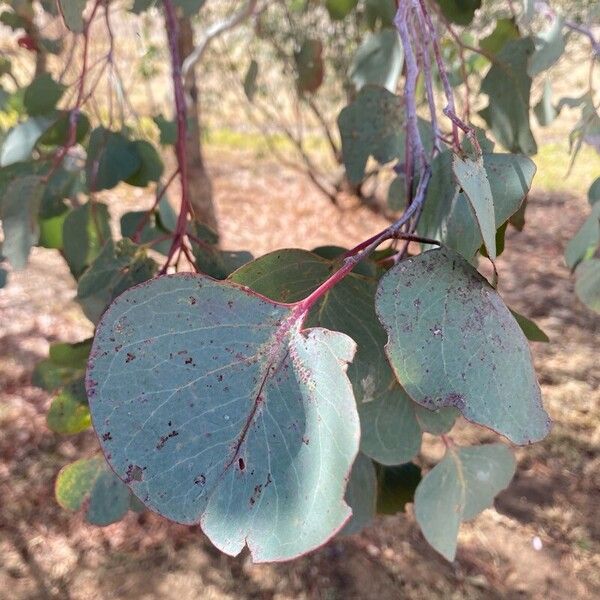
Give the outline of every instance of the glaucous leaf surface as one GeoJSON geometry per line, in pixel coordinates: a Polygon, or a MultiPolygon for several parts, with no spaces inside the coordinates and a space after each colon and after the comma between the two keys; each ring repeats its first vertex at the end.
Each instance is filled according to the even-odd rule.
{"type": "Polygon", "coordinates": [[[592,257],[594,253],[600,244],[600,203],[592,205],[592,211],[590,215],[572,239],[568,243],[565,250],[565,260],[569,269],[574,270],[581,261],[592,257]]]}
{"type": "Polygon", "coordinates": [[[354,183],[360,182],[364,176],[367,159],[372,156],[380,163],[384,164],[404,154],[404,112],[402,99],[382,87],[366,85],[362,88],[353,102],[344,108],[339,114],[338,123],[342,141],[343,159],[349,179],[354,183]]]}
{"type": "Polygon", "coordinates": [[[358,49],[350,66],[349,76],[357,91],[370,84],[384,87],[392,93],[396,91],[398,79],[401,73],[403,62],[403,53],[397,32],[391,29],[385,29],[367,36],[358,49]]]}
{"type": "Polygon", "coordinates": [[[496,495],[508,486],[515,472],[516,464],[514,457],[509,448],[502,444],[488,444],[479,446],[462,448],[454,446],[449,447],[442,461],[435,466],[422,480],[416,490],[414,501],[415,517],[425,537],[432,547],[451,562],[455,557],[459,527],[461,522],[472,519],[485,509],[491,506],[496,495]]]}
{"type": "Polygon", "coordinates": [[[481,84],[481,92],[489,96],[489,105],[479,112],[488,125],[496,139],[510,152],[531,155],[537,153],[537,145],[530,128],[529,117],[531,78],[527,73],[528,62],[535,48],[530,38],[507,41],[497,56],[497,63],[492,65],[481,84]]]}
{"type": "Polygon", "coordinates": [[[33,149],[40,138],[54,122],[54,118],[47,116],[39,116],[37,117],[32,117],[18,124],[11,130],[3,141],[0,151],[0,166],[3,167],[16,163],[30,159],[33,149]]]}
{"type": "Polygon", "coordinates": [[[377,477],[373,461],[363,453],[359,452],[353,465],[351,474],[346,491],[345,500],[352,510],[352,516],[341,532],[342,534],[351,535],[360,531],[372,521],[376,514],[377,494],[377,477]]]}
{"type": "Polygon", "coordinates": [[[179,523],[199,523],[217,548],[236,556],[247,544],[255,561],[288,560],[320,546],[343,527],[352,512],[343,500],[349,471],[358,451],[359,425],[351,386],[345,370],[355,351],[355,344],[347,335],[318,328],[301,330],[300,316],[291,306],[275,303],[243,287],[202,276],[184,274],[160,277],[126,291],[108,308],[99,324],[90,358],[86,382],[93,422],[105,454],[116,473],[149,508],[179,523]]]}
{"type": "Polygon", "coordinates": [[[39,232],[37,221],[37,215],[44,191],[43,177],[36,175],[27,175],[14,179],[6,188],[6,192],[1,199],[0,210],[0,218],[4,239],[2,246],[2,254],[10,263],[14,269],[23,269],[27,264],[31,248],[37,241],[39,232]]]}
{"type": "Polygon", "coordinates": [[[519,445],[541,440],[549,432],[550,420],[542,406],[540,388],[535,376],[529,346],[521,329],[497,293],[479,273],[463,258],[448,248],[440,248],[400,262],[382,277],[377,293],[376,304],[377,313],[388,334],[387,355],[401,384],[415,401],[427,408],[456,407],[468,420],[495,430],[519,445]]]}
{"type": "MultiPolygon", "coordinates": [[[[420,235],[438,240],[471,260],[483,243],[482,236],[475,215],[465,194],[461,193],[455,181],[452,166],[452,152],[444,151],[433,160],[432,167],[432,177],[418,228],[420,235]]],[[[494,206],[495,229],[498,229],[519,211],[530,189],[536,169],[535,165],[528,157],[521,155],[483,153],[483,164],[490,187],[494,206]]]]}
{"type": "Polygon", "coordinates": [[[562,33],[564,25],[562,16],[556,16],[549,28],[542,32],[534,38],[535,49],[529,60],[527,71],[530,77],[534,77],[544,71],[548,69],[559,60],[565,49],[565,42],[562,33]]]}
{"type": "MultiPolygon", "coordinates": [[[[415,405],[397,382],[384,354],[385,334],[378,321],[374,308],[374,300],[377,283],[375,279],[350,274],[330,290],[315,306],[307,318],[307,324],[342,332],[350,336],[357,344],[357,353],[347,371],[352,384],[361,422],[361,451],[382,464],[399,464],[410,460],[420,449],[421,431],[415,416],[415,405]]],[[[327,260],[307,251],[290,249],[272,252],[249,263],[231,275],[230,279],[272,299],[283,302],[296,302],[306,297],[341,265],[334,260],[327,260]]]]}
{"type": "Polygon", "coordinates": [[[130,493],[127,487],[116,476],[110,469],[103,457],[94,457],[90,459],[82,459],[68,465],[59,472],[55,486],[55,496],[58,502],[63,508],[74,511],[84,509],[86,519],[89,523],[100,526],[106,526],[122,519],[129,509],[130,501],[130,493]]]}
{"type": "Polygon", "coordinates": [[[493,262],[496,257],[496,225],[493,196],[482,156],[474,160],[468,157],[462,158],[455,154],[453,158],[453,173],[458,183],[469,202],[478,225],[488,255],[493,262]]]}
{"type": "Polygon", "coordinates": [[[575,291],[578,297],[587,307],[596,312],[600,313],[600,259],[592,258],[581,263],[576,270],[576,276],[575,291]]]}

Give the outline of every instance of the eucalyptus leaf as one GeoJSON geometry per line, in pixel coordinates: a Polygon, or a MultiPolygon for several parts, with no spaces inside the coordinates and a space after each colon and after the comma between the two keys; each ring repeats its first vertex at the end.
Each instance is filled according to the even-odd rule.
{"type": "Polygon", "coordinates": [[[479,112],[499,142],[511,152],[531,155],[537,153],[537,145],[531,130],[529,120],[529,110],[531,86],[531,78],[527,72],[528,62],[534,51],[534,45],[530,37],[517,40],[508,40],[497,55],[497,62],[492,65],[481,85],[481,92],[489,96],[489,105],[479,112]]]}
{"type": "Polygon", "coordinates": [[[112,473],[103,457],[95,457],[88,459],[81,459],[61,469],[57,478],[55,488],[55,494],[57,501],[63,508],[74,511],[84,510],[86,519],[89,523],[100,526],[105,526],[121,520],[129,509],[129,503],[130,493],[126,486],[112,473]]]}
{"type": "Polygon", "coordinates": [[[86,380],[93,421],[101,444],[115,472],[149,508],[176,522],[199,523],[212,542],[227,554],[237,555],[247,544],[255,562],[291,559],[322,545],[346,523],[352,513],[343,499],[348,475],[358,450],[359,426],[352,390],[344,368],[354,355],[355,343],[345,335],[318,328],[301,330],[301,315],[290,306],[272,302],[242,287],[201,276],[184,274],[160,277],[128,290],[107,309],[97,329],[86,380]]]}
{"type": "Polygon", "coordinates": [[[385,29],[379,32],[374,33],[366,37],[359,47],[350,65],[349,76],[357,91],[370,84],[382,86],[394,94],[396,90],[398,80],[401,73],[403,62],[403,52],[397,32],[391,29],[385,29]]]}
{"type": "Polygon", "coordinates": [[[461,522],[472,519],[485,509],[491,506],[496,495],[508,486],[515,472],[516,464],[514,457],[508,447],[501,444],[490,444],[480,446],[461,448],[454,446],[449,447],[443,460],[424,477],[417,487],[414,502],[415,517],[425,537],[432,547],[449,561],[455,560],[458,533],[461,522]]]}
{"type": "Polygon", "coordinates": [[[7,186],[5,194],[0,205],[0,216],[4,237],[2,253],[11,264],[14,269],[23,269],[27,264],[31,248],[37,241],[39,233],[37,215],[44,191],[44,185],[43,178],[37,175],[27,175],[15,179],[7,186]]]}
{"type": "Polygon", "coordinates": [[[400,262],[383,276],[379,285],[376,302],[377,313],[388,334],[386,353],[399,381],[414,400],[427,408],[455,407],[469,420],[494,430],[518,444],[527,444],[544,438],[550,427],[550,421],[542,405],[540,388],[535,376],[529,346],[521,329],[494,289],[464,258],[447,248],[440,248],[400,262]]]}
{"type": "Polygon", "coordinates": [[[600,259],[593,258],[582,263],[576,268],[576,277],[575,290],[576,294],[583,304],[595,312],[600,313],[600,259]]]}

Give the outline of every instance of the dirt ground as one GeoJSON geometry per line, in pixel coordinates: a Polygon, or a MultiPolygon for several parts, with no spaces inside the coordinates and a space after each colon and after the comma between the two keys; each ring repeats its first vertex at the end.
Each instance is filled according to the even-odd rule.
{"type": "MultiPolygon", "coordinates": [[[[324,548],[292,563],[253,566],[246,553],[235,559],[219,554],[198,529],[170,524],[152,514],[129,514],[123,522],[101,529],[83,524],[79,516],[64,512],[54,502],[53,485],[58,469],[75,458],[92,454],[97,446],[92,431],[68,438],[52,434],[44,423],[50,397],[30,384],[34,364],[46,355],[50,341],[77,341],[92,332],[73,300],[73,283],[61,259],[52,251],[36,249],[29,270],[14,275],[8,287],[0,292],[0,600],[59,599],[63,600],[336,599],[577,599],[600,598],[600,320],[575,299],[572,281],[562,259],[562,249],[587,214],[584,198],[537,192],[530,199],[527,228],[521,235],[513,231],[500,262],[500,288],[511,307],[536,320],[551,337],[551,344],[535,344],[533,350],[547,408],[556,424],[545,442],[516,451],[520,468],[511,486],[497,500],[496,507],[462,528],[457,559],[450,565],[426,545],[411,514],[380,518],[361,535],[332,541],[324,548]]],[[[329,242],[349,246],[374,233],[384,221],[349,202],[337,210],[314,191],[305,179],[274,164],[214,155],[211,162],[225,248],[246,249],[259,253],[280,247],[312,247],[329,242]]],[[[149,200],[128,190],[114,193],[110,206],[115,216],[149,200]]],[[[457,440],[492,440],[494,435],[459,424],[457,440]]],[[[429,436],[420,461],[426,465],[440,458],[443,448],[429,436]]]]}

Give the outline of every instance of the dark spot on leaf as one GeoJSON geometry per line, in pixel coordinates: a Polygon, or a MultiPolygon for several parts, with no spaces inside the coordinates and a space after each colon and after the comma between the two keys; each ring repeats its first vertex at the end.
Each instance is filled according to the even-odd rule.
{"type": "Polygon", "coordinates": [[[199,485],[205,485],[206,481],[206,478],[204,474],[199,474],[194,480],[194,484],[199,485]]]}
{"type": "Polygon", "coordinates": [[[102,435],[102,439],[103,441],[107,441],[112,440],[112,437],[110,432],[107,432],[102,435]]]}
{"type": "Polygon", "coordinates": [[[132,481],[143,481],[143,470],[145,469],[137,465],[129,464],[126,473],[125,483],[129,483],[132,481]]]}
{"type": "Polygon", "coordinates": [[[174,430],[165,436],[161,436],[156,446],[157,449],[162,449],[166,443],[169,439],[179,435],[180,434],[176,431],[174,430]]]}
{"type": "Polygon", "coordinates": [[[136,358],[135,355],[132,354],[128,352],[126,356],[126,361],[124,362],[128,363],[135,359],[136,358]]]}

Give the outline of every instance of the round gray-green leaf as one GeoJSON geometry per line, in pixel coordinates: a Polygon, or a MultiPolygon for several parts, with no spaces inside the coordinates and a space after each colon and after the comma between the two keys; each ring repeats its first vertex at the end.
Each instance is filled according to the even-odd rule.
{"type": "Polygon", "coordinates": [[[469,420],[498,432],[517,444],[526,444],[542,439],[549,432],[550,420],[542,406],[540,389],[535,375],[528,343],[520,327],[498,294],[478,272],[461,256],[446,248],[440,248],[400,262],[382,277],[377,294],[376,311],[388,334],[387,355],[401,385],[416,402],[429,409],[454,406],[469,420]]]}
{"type": "Polygon", "coordinates": [[[301,330],[301,318],[293,306],[273,302],[241,286],[201,276],[182,274],[157,278],[126,291],[109,307],[99,324],[92,349],[86,382],[93,423],[104,451],[114,471],[149,508],[174,521],[187,524],[199,523],[212,542],[224,552],[236,556],[247,544],[255,561],[289,560],[322,545],[344,526],[352,512],[343,500],[348,476],[359,447],[359,424],[352,388],[345,370],[355,351],[355,344],[347,335],[318,328],[301,330]]]}

